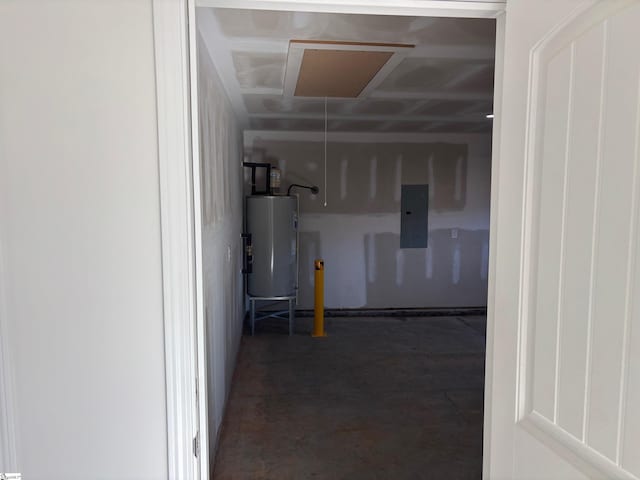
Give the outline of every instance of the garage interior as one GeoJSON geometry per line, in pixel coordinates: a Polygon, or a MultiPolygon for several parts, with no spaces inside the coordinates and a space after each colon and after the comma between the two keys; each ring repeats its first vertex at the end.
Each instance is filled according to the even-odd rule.
{"type": "Polygon", "coordinates": [[[207,392],[212,476],[217,479],[388,478],[481,478],[485,337],[488,267],[495,26],[494,19],[381,16],[201,7],[197,9],[198,98],[202,224],[202,253],[208,365],[207,392]],[[286,195],[291,185],[316,186],[318,193],[295,187],[291,193],[297,198],[295,260],[295,321],[289,337],[286,319],[270,317],[257,322],[253,336],[248,325],[247,275],[245,197],[251,195],[251,170],[242,163],[269,164],[274,175],[267,177],[259,168],[255,183],[267,185],[277,175],[273,195],[286,195]],[[312,338],[316,258],[324,261],[325,338],[312,338]]]}

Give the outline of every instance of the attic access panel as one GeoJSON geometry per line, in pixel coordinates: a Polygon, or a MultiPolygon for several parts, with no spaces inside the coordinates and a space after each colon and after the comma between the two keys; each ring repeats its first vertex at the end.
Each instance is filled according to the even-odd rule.
{"type": "Polygon", "coordinates": [[[401,194],[401,225],[400,248],[426,248],[428,241],[428,196],[429,194],[428,185],[402,185],[401,194]]]}
{"type": "Polygon", "coordinates": [[[310,41],[290,40],[284,86],[284,97],[312,97],[353,98],[362,97],[378,86],[397,65],[407,56],[413,45],[327,41],[310,41]]]}
{"type": "Polygon", "coordinates": [[[380,70],[393,54],[392,52],[307,49],[304,52],[294,95],[309,97],[342,97],[357,98],[371,80],[380,70]]]}

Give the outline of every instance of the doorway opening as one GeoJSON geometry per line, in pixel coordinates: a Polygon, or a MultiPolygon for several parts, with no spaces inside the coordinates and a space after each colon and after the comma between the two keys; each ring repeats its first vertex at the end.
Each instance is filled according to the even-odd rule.
{"type": "Polygon", "coordinates": [[[496,29],[495,19],[367,15],[200,7],[196,9],[202,206],[202,234],[210,448],[212,478],[339,478],[353,476],[411,478],[422,475],[476,478],[481,475],[485,340],[489,246],[492,126],[496,29]],[[296,242],[290,248],[295,258],[295,325],[289,338],[286,321],[272,318],[257,323],[254,337],[247,327],[247,248],[240,238],[246,231],[246,197],[251,195],[251,176],[242,163],[269,164],[280,175],[274,196],[285,195],[292,184],[318,186],[318,191],[297,193],[296,242]],[[310,338],[314,297],[314,260],[325,261],[326,339],[310,338]]]}

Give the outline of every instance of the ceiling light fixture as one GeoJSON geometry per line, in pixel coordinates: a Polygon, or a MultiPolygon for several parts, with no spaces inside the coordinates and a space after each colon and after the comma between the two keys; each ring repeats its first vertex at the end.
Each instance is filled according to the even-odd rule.
{"type": "Polygon", "coordinates": [[[491,114],[487,114],[486,117],[488,119],[492,119],[494,118],[494,114],[492,112],[491,114]]]}

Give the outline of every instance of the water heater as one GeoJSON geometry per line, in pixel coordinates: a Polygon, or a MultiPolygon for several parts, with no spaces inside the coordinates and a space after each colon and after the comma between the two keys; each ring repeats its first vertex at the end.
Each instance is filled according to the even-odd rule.
{"type": "Polygon", "coordinates": [[[247,288],[249,296],[258,297],[288,297],[296,295],[297,285],[297,231],[298,225],[297,210],[297,197],[288,195],[251,195],[246,198],[246,232],[250,235],[252,248],[252,263],[251,270],[247,277],[247,288]]]}

